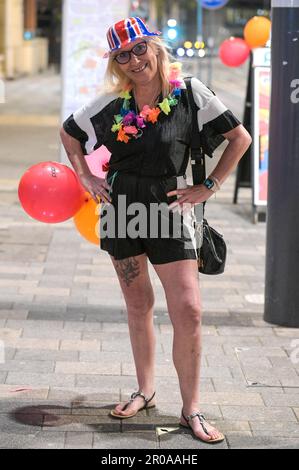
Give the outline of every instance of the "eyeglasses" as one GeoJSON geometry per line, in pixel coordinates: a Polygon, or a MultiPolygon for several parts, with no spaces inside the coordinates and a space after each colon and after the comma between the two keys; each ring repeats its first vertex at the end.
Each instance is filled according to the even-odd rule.
{"type": "Polygon", "coordinates": [[[147,51],[147,41],[142,41],[144,42],[140,42],[134,46],[131,50],[120,52],[122,53],[117,54],[114,58],[119,64],[125,64],[129,62],[131,58],[131,53],[132,53],[136,56],[140,56],[145,54],[147,51]]]}

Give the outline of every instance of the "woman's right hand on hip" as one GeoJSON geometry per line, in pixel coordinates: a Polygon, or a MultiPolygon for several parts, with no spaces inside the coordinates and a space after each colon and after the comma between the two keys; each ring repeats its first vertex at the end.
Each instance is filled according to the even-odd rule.
{"type": "Polygon", "coordinates": [[[104,178],[101,178],[94,175],[80,175],[80,181],[83,186],[90,194],[96,203],[99,203],[98,195],[100,199],[104,202],[111,202],[111,198],[108,192],[111,188],[111,187],[104,178]]]}

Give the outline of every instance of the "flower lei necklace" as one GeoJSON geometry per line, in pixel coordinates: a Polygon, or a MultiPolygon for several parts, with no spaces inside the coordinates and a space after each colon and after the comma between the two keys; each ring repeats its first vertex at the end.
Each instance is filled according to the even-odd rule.
{"type": "Polygon", "coordinates": [[[128,143],[131,138],[140,138],[143,133],[142,129],[146,127],[146,123],[150,122],[155,124],[161,112],[167,115],[170,113],[172,107],[178,104],[177,97],[181,95],[181,87],[182,81],[179,77],[181,70],[181,64],[177,62],[170,64],[169,80],[171,92],[157,107],[151,108],[147,105],[145,105],[139,114],[133,110],[130,109],[130,101],[131,97],[129,90],[122,91],[119,96],[124,99],[120,112],[120,114],[114,115],[114,122],[111,128],[111,132],[117,132],[117,141],[128,143]]]}

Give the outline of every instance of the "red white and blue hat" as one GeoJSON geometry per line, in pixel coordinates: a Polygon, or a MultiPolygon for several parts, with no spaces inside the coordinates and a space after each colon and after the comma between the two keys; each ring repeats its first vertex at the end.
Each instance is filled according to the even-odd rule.
{"type": "Polygon", "coordinates": [[[163,33],[159,31],[150,32],[146,25],[142,19],[138,17],[130,17],[117,22],[108,29],[107,35],[107,39],[109,47],[109,51],[106,52],[103,57],[108,57],[110,53],[125,46],[131,42],[143,37],[148,36],[157,36],[163,33]]]}

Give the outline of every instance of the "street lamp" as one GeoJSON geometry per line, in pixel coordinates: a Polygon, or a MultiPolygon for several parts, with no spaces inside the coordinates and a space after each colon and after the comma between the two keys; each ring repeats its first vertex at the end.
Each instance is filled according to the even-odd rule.
{"type": "Polygon", "coordinates": [[[167,23],[170,28],[175,28],[177,25],[177,21],[174,19],[169,19],[167,23]]]}
{"type": "Polygon", "coordinates": [[[167,22],[168,27],[167,34],[168,38],[172,41],[176,39],[178,35],[177,26],[177,21],[174,19],[169,19],[167,22]]]}
{"type": "Polygon", "coordinates": [[[183,57],[185,54],[185,49],[181,47],[179,48],[178,48],[176,52],[179,57],[183,57]]]}
{"type": "Polygon", "coordinates": [[[172,40],[176,39],[177,35],[177,31],[176,30],[171,28],[171,29],[168,30],[167,34],[169,39],[172,40]]]}
{"type": "Polygon", "coordinates": [[[190,49],[187,49],[186,53],[188,57],[193,57],[194,55],[194,51],[191,47],[190,49]]]}

